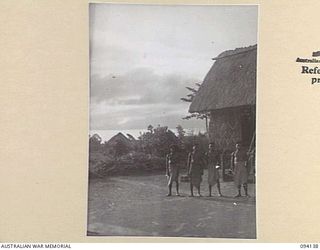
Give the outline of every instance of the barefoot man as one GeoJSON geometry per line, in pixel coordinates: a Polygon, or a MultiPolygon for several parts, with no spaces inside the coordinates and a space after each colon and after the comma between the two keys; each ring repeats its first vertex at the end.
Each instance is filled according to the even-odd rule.
{"type": "Polygon", "coordinates": [[[168,178],[169,179],[168,184],[169,192],[167,196],[171,196],[172,194],[172,185],[174,181],[176,184],[176,195],[179,196],[180,196],[179,191],[179,168],[177,155],[176,150],[176,146],[172,145],[171,147],[170,145],[170,152],[166,157],[166,175],[168,178]]]}
{"type": "Polygon", "coordinates": [[[200,185],[202,180],[203,170],[203,159],[201,154],[198,149],[197,145],[194,145],[191,153],[189,153],[188,158],[188,164],[187,162],[188,170],[188,174],[190,178],[190,186],[191,196],[194,196],[193,191],[193,186],[195,186],[198,192],[198,195],[201,196],[200,189],[200,185]]]}
{"type": "Polygon", "coordinates": [[[241,186],[242,184],[245,192],[245,196],[248,197],[248,188],[247,184],[248,176],[248,172],[246,167],[247,155],[246,151],[243,149],[240,143],[236,143],[236,149],[232,154],[232,160],[231,164],[233,169],[234,175],[234,182],[236,186],[238,189],[238,194],[234,197],[241,197],[241,186]]]}
{"type": "Polygon", "coordinates": [[[209,193],[209,197],[211,197],[212,193],[212,186],[216,185],[217,183],[217,187],[219,196],[222,196],[220,186],[219,178],[220,178],[218,170],[218,166],[220,166],[219,161],[220,163],[219,155],[218,151],[214,149],[214,143],[212,142],[209,144],[208,151],[206,154],[208,170],[208,177],[209,193]]]}

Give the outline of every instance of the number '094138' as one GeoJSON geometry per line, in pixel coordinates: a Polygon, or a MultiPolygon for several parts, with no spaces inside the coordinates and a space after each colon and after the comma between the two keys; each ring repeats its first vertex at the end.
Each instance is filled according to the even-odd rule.
{"type": "Polygon", "coordinates": [[[317,248],[320,246],[317,244],[300,244],[300,248],[304,249],[311,248],[317,248]]]}

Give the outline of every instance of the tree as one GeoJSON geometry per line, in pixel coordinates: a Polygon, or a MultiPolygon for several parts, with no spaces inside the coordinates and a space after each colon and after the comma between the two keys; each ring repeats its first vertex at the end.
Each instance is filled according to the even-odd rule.
{"type": "MultiPolygon", "coordinates": [[[[138,138],[140,142],[140,146],[141,146],[143,152],[149,154],[153,155],[153,146],[152,144],[153,134],[149,131],[141,134],[138,138]]],[[[150,124],[149,126],[151,126],[150,124]]]]}
{"type": "MultiPolygon", "coordinates": [[[[184,117],[182,119],[188,120],[194,118],[198,119],[205,120],[206,130],[207,134],[210,134],[208,133],[209,129],[208,124],[208,119],[210,115],[210,113],[208,112],[194,112],[196,113],[191,113],[191,114],[184,117]]],[[[192,102],[198,91],[201,85],[201,83],[195,83],[196,87],[194,88],[190,87],[186,87],[191,93],[188,94],[187,97],[184,97],[180,98],[182,101],[187,102],[192,102]]]]}
{"type": "Polygon", "coordinates": [[[151,154],[155,154],[159,156],[163,156],[167,153],[168,153],[170,145],[174,144],[178,144],[178,139],[174,133],[166,127],[158,127],[154,129],[153,128],[153,132],[149,131],[142,134],[139,138],[141,142],[142,148],[145,153],[151,154]]]}
{"type": "Polygon", "coordinates": [[[153,142],[153,146],[154,146],[156,150],[155,151],[158,156],[162,156],[168,153],[170,145],[177,144],[179,143],[178,139],[174,133],[170,130],[169,130],[167,126],[163,127],[159,127],[154,130],[153,142]]]}
{"type": "Polygon", "coordinates": [[[178,137],[180,140],[181,141],[183,141],[183,139],[186,133],[182,126],[180,125],[179,125],[175,128],[177,129],[178,137]]]}
{"type": "Polygon", "coordinates": [[[128,134],[126,134],[129,140],[131,141],[135,141],[136,140],[132,135],[127,133],[128,134]]]}
{"type": "Polygon", "coordinates": [[[152,125],[149,125],[147,128],[148,131],[152,134],[153,133],[153,129],[154,129],[152,125]]]}

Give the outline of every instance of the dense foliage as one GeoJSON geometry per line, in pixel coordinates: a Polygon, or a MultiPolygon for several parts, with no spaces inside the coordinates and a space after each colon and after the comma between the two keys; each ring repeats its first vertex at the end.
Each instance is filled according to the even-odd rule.
{"type": "Polygon", "coordinates": [[[177,135],[166,127],[161,127],[153,128],[150,124],[147,129],[149,130],[140,135],[138,139],[136,139],[130,135],[125,136],[120,133],[107,142],[102,142],[101,138],[97,133],[89,137],[89,148],[90,152],[89,161],[89,169],[90,177],[101,177],[113,175],[121,175],[137,173],[142,174],[154,171],[165,171],[165,158],[171,145],[177,146],[177,153],[179,156],[181,168],[186,168],[187,156],[196,142],[199,146],[200,150],[204,152],[208,144],[207,135],[199,133],[199,135],[187,134],[179,124],[177,127],[177,135]]]}

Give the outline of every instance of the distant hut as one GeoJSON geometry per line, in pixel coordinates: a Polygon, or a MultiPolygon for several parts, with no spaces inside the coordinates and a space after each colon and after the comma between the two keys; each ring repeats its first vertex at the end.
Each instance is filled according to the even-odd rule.
{"type": "Polygon", "coordinates": [[[116,155],[120,155],[124,154],[128,152],[132,149],[133,145],[133,142],[120,132],[107,141],[106,146],[106,152],[109,154],[116,155]]]}
{"type": "Polygon", "coordinates": [[[215,62],[206,76],[196,95],[193,99],[189,109],[190,114],[196,112],[209,114],[209,140],[215,143],[216,147],[222,152],[222,159],[225,167],[228,167],[230,156],[230,152],[234,150],[236,142],[241,141],[248,149],[253,150],[255,137],[256,97],[256,78],[257,56],[257,45],[249,47],[226,51],[222,53],[217,57],[212,59],[216,61],[215,62]]]}
{"type": "Polygon", "coordinates": [[[115,135],[111,138],[108,140],[107,144],[111,145],[109,146],[114,146],[116,144],[120,142],[121,143],[129,147],[131,144],[131,142],[123,133],[119,132],[119,133],[115,135]]]}

